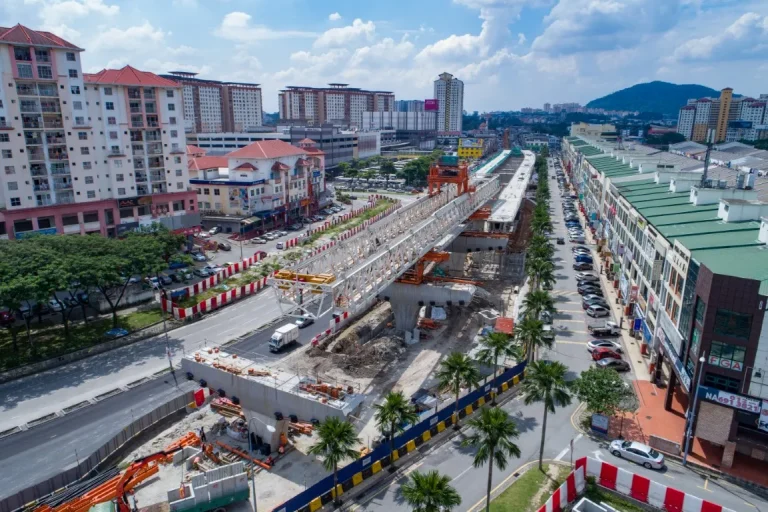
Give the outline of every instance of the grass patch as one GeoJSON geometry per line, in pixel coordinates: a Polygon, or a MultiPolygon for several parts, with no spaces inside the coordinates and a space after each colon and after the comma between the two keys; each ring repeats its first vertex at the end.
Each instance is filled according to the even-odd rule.
{"type": "Polygon", "coordinates": [[[303,241],[303,244],[311,244],[323,237],[333,237],[347,230],[358,226],[364,222],[387,210],[387,209],[396,202],[388,197],[377,201],[375,206],[351,218],[346,221],[331,227],[323,231],[315,233],[303,241]]]}
{"type": "Polygon", "coordinates": [[[569,466],[562,465],[556,465],[556,475],[553,480],[549,475],[550,465],[545,463],[541,472],[536,465],[527,471],[503,492],[491,502],[490,510],[494,512],[506,512],[512,510],[523,512],[536,511],[545,503],[555,489],[561,485],[571,470],[569,466]]]}
{"type": "Polygon", "coordinates": [[[645,509],[634,503],[602,489],[594,482],[594,478],[590,477],[588,480],[586,491],[584,496],[596,503],[605,503],[622,512],[645,512],[645,509]]]}
{"type": "MultiPolygon", "coordinates": [[[[13,350],[11,333],[6,329],[0,331],[0,371],[4,371],[28,364],[53,358],[75,351],[91,347],[108,340],[104,337],[105,333],[113,328],[111,316],[84,322],[70,323],[68,337],[65,336],[60,314],[55,314],[47,317],[43,325],[37,325],[35,318],[31,322],[31,344],[27,340],[26,330],[23,325],[17,325],[18,337],[17,336],[18,351],[13,350]],[[54,325],[50,325],[47,321],[59,321],[54,325]]],[[[160,307],[118,315],[118,326],[131,332],[139,330],[162,320],[160,307]]]]}

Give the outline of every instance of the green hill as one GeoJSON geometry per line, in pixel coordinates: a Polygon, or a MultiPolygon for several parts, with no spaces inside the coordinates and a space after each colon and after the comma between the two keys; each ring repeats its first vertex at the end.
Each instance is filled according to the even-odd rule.
{"type": "Polygon", "coordinates": [[[620,110],[661,113],[673,117],[677,117],[679,109],[686,104],[688,99],[704,97],[718,97],[721,92],[705,86],[694,84],[683,84],[679,85],[660,81],[638,84],[591,101],[586,106],[592,108],[602,108],[608,110],[620,110]]]}

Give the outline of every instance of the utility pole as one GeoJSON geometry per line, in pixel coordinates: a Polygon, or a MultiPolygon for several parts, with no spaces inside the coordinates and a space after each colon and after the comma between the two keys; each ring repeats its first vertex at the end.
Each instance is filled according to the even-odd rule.
{"type": "Polygon", "coordinates": [[[706,182],[708,181],[708,169],[710,160],[710,156],[712,148],[713,143],[715,138],[715,129],[709,129],[707,133],[706,141],[707,149],[705,155],[704,170],[702,175],[701,184],[702,187],[706,186],[706,182]]]}
{"type": "Polygon", "coordinates": [[[688,414],[688,423],[686,431],[684,452],[682,461],[682,465],[686,466],[689,452],[695,415],[697,401],[698,399],[698,394],[702,376],[706,359],[705,353],[702,353],[701,357],[699,358],[698,373],[697,381],[690,410],[690,414],[688,414]]]}

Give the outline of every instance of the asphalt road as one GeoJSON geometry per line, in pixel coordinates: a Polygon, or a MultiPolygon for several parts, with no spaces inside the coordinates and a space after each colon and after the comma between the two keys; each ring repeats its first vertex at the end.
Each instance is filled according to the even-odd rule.
{"type": "MultiPolygon", "coordinates": [[[[581,434],[575,424],[579,403],[575,402],[548,415],[544,459],[566,461],[584,456],[598,457],[631,471],[644,475],[663,484],[701,497],[735,510],[747,510],[768,511],[768,502],[743,489],[727,483],[708,480],[696,473],[674,462],[669,462],[667,468],[661,471],[649,470],[625,460],[614,457],[606,450],[605,445],[581,434]],[[570,440],[574,441],[574,454],[570,453],[570,440]]],[[[563,362],[570,368],[569,378],[574,378],[593,364],[585,346],[589,339],[585,325],[606,321],[591,319],[584,314],[576,288],[575,272],[572,268],[573,260],[570,244],[556,246],[557,281],[553,292],[559,312],[553,322],[556,328],[556,342],[552,349],[543,351],[539,358],[563,362]]],[[[461,447],[461,441],[470,433],[465,430],[460,436],[445,444],[432,448],[422,460],[409,467],[407,471],[418,470],[424,472],[435,469],[452,479],[451,483],[462,495],[462,504],[456,510],[479,511],[484,504],[488,467],[473,468],[474,449],[461,447]]],[[[541,404],[525,405],[520,397],[516,397],[503,406],[517,424],[520,434],[516,442],[521,451],[521,458],[510,460],[506,470],[493,469],[493,491],[501,490],[514,479],[514,474],[537,465],[541,435],[543,408],[541,404]]],[[[368,492],[351,510],[377,511],[410,510],[399,493],[399,488],[408,478],[404,477],[373,493],[368,492]]],[[[553,181],[552,199],[555,236],[565,235],[559,193],[553,181]]],[[[633,374],[627,373],[624,378],[631,379],[633,374]]]]}

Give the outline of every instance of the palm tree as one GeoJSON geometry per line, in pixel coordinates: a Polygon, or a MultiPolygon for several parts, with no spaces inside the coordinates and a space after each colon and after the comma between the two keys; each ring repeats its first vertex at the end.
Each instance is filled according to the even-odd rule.
{"type": "Polygon", "coordinates": [[[569,386],[565,379],[565,375],[568,370],[566,366],[559,362],[543,361],[537,361],[527,365],[525,377],[522,383],[522,390],[525,404],[528,405],[535,402],[544,402],[544,410],[539,460],[539,469],[542,469],[542,463],[548,412],[555,413],[555,406],[568,406],[571,402],[571,398],[569,386]]]}
{"type": "Polygon", "coordinates": [[[452,352],[446,359],[442,361],[436,376],[439,382],[440,388],[453,390],[455,397],[455,406],[456,422],[453,427],[458,430],[459,396],[461,387],[471,387],[477,385],[480,379],[479,372],[474,363],[467,355],[456,352],[452,352]]]}
{"type": "Polygon", "coordinates": [[[525,317],[515,328],[515,335],[520,345],[524,348],[524,352],[529,363],[534,361],[537,348],[544,346],[550,347],[552,342],[545,339],[543,333],[543,323],[540,319],[525,317]]]}
{"type": "Polygon", "coordinates": [[[550,282],[554,283],[554,266],[552,262],[547,259],[537,258],[531,258],[526,261],[526,271],[528,276],[532,282],[532,288],[536,290],[543,284],[550,282]]]}
{"type": "Polygon", "coordinates": [[[541,314],[546,311],[553,315],[556,311],[553,298],[546,290],[535,290],[528,293],[522,304],[525,315],[535,319],[540,319],[541,314]]]}
{"type": "Polygon", "coordinates": [[[425,473],[415,471],[409,475],[409,481],[401,485],[401,492],[405,500],[414,512],[433,512],[448,511],[461,504],[461,496],[450,484],[450,477],[440,474],[436,469],[425,473]]]}
{"type": "Polygon", "coordinates": [[[390,392],[385,398],[383,403],[374,406],[376,411],[375,416],[379,430],[382,434],[389,436],[390,450],[390,471],[395,471],[395,467],[393,455],[394,451],[394,439],[395,435],[401,433],[405,424],[415,424],[418,420],[418,414],[415,408],[405,396],[401,390],[397,392],[390,392]]]}
{"type": "MultiPolygon", "coordinates": [[[[485,364],[493,365],[494,369],[493,377],[493,381],[496,381],[499,366],[498,362],[500,358],[513,358],[517,360],[521,358],[521,351],[519,345],[513,344],[513,336],[500,332],[492,332],[485,336],[481,341],[482,347],[478,353],[478,359],[485,364]]],[[[496,406],[496,396],[497,392],[495,392],[492,401],[492,405],[496,406]]]]}
{"type": "Polygon", "coordinates": [[[486,511],[489,512],[490,508],[492,484],[492,475],[494,464],[501,472],[506,468],[508,456],[520,457],[520,448],[511,441],[519,436],[516,425],[505,411],[499,408],[483,409],[480,416],[470,419],[468,423],[474,433],[463,441],[463,445],[478,448],[473,461],[473,465],[476,469],[489,462],[486,498],[486,511]]]}
{"type": "Polygon", "coordinates": [[[349,423],[336,417],[328,417],[318,428],[318,441],[307,450],[310,454],[323,457],[323,464],[327,471],[333,471],[334,480],[333,493],[335,506],[339,506],[341,502],[336,491],[338,484],[338,463],[348,458],[354,459],[359,456],[359,452],[352,448],[355,444],[360,442],[356,435],[354,427],[349,423]]]}

